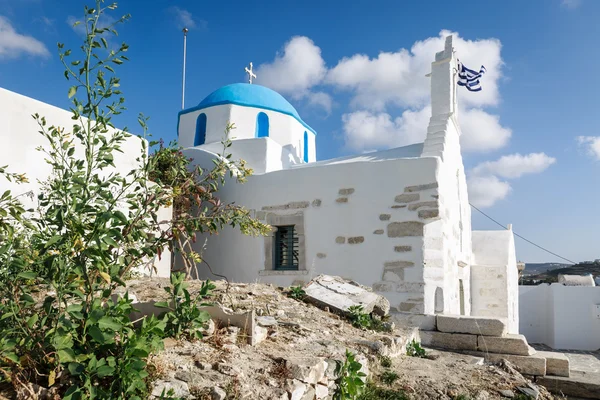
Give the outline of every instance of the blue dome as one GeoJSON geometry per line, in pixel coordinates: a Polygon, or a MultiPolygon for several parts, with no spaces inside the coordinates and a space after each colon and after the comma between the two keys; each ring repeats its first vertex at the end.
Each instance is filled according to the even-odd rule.
{"type": "Polygon", "coordinates": [[[210,94],[200,102],[196,109],[200,109],[223,104],[232,104],[260,108],[280,112],[292,116],[301,121],[300,117],[296,109],[282,96],[278,93],[266,87],[254,84],[242,83],[235,83],[220,88],[210,94]]]}

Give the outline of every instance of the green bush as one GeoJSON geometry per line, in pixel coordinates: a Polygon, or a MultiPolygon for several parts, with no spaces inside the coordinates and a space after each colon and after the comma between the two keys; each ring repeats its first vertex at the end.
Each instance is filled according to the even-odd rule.
{"type": "Polygon", "coordinates": [[[414,357],[423,358],[427,357],[426,350],[421,347],[420,343],[414,339],[409,343],[407,344],[406,349],[406,354],[409,356],[414,357]]]}
{"type": "Polygon", "coordinates": [[[409,398],[403,391],[399,390],[395,390],[384,388],[379,387],[372,382],[368,382],[362,394],[358,396],[356,400],[409,400],[409,398]]]}
{"type": "Polygon", "coordinates": [[[367,375],[360,371],[363,365],[356,360],[354,354],[347,350],[346,351],[346,358],[343,362],[336,359],[336,370],[335,368],[336,381],[335,379],[336,387],[333,398],[335,400],[355,400],[363,391],[365,384],[364,380],[367,375]]]}
{"type": "Polygon", "coordinates": [[[382,382],[389,386],[393,384],[399,377],[397,373],[389,371],[384,371],[380,378],[382,382]]]}
{"type": "Polygon", "coordinates": [[[306,297],[306,293],[303,289],[302,286],[297,286],[295,287],[290,287],[288,294],[289,297],[294,299],[297,300],[302,300],[306,297]]]}

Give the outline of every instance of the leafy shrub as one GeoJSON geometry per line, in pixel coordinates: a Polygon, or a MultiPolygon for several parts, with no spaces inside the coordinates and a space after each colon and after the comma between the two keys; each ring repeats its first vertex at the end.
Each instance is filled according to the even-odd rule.
{"type": "Polygon", "coordinates": [[[302,286],[297,286],[295,287],[290,287],[288,294],[289,297],[294,299],[297,300],[302,300],[306,297],[306,293],[303,289],[302,286]]]}
{"type": "Polygon", "coordinates": [[[392,359],[388,356],[382,356],[378,359],[380,360],[380,365],[385,368],[390,368],[392,365],[392,359]]]}
{"type": "Polygon", "coordinates": [[[178,339],[182,336],[188,339],[198,339],[202,338],[202,331],[210,319],[210,315],[205,311],[201,311],[198,307],[206,306],[211,304],[203,302],[208,298],[211,292],[215,287],[209,280],[202,283],[201,288],[198,294],[192,297],[187,289],[189,285],[185,280],[187,274],[183,273],[173,273],[170,279],[171,287],[164,287],[165,291],[171,296],[170,301],[160,302],[155,303],[155,307],[164,308],[169,310],[161,315],[166,325],[165,330],[165,335],[169,337],[173,337],[178,339]]]}
{"type": "Polygon", "coordinates": [[[370,329],[372,325],[372,320],[370,314],[364,313],[363,306],[359,305],[354,306],[350,306],[348,310],[349,319],[355,327],[359,328],[370,329]]]}
{"type": "Polygon", "coordinates": [[[385,371],[380,377],[381,381],[387,385],[392,385],[399,377],[397,373],[389,371],[385,371]]]}
{"type": "Polygon", "coordinates": [[[336,360],[336,365],[335,372],[336,378],[335,382],[337,386],[336,387],[333,398],[335,400],[355,400],[362,392],[365,385],[364,379],[367,375],[360,371],[362,364],[356,361],[354,354],[347,350],[346,351],[346,358],[344,362],[336,360]]]}
{"type": "Polygon", "coordinates": [[[406,348],[406,352],[408,356],[421,358],[425,358],[427,354],[426,355],[426,350],[421,347],[420,343],[414,339],[409,343],[407,344],[406,348]]]}
{"type": "Polygon", "coordinates": [[[409,400],[409,398],[403,391],[399,390],[393,390],[379,387],[372,382],[368,382],[365,387],[364,392],[355,399],[360,400],[409,400]]]}

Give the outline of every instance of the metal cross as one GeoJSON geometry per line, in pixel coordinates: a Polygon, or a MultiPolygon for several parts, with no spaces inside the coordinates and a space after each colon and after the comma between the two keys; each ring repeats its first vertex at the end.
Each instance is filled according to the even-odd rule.
{"type": "Polygon", "coordinates": [[[249,83],[252,84],[252,80],[257,78],[257,77],[253,72],[253,64],[254,63],[250,62],[249,67],[245,67],[245,71],[248,75],[249,83]]]}

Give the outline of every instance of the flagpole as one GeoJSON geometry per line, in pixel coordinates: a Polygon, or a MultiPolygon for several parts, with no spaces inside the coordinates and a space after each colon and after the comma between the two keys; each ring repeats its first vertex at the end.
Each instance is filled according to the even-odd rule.
{"type": "Polygon", "coordinates": [[[183,63],[182,84],[182,99],[181,106],[183,110],[185,107],[185,90],[186,68],[186,47],[187,35],[188,29],[184,27],[182,31],[184,35],[183,40],[183,63]]]}

